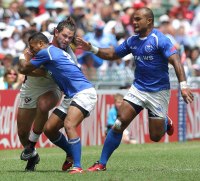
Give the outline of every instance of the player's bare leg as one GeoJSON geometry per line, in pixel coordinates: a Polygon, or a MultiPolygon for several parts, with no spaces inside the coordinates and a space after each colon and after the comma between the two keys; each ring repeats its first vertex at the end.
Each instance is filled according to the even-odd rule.
{"type": "MultiPolygon", "coordinates": [[[[34,120],[36,113],[36,108],[32,109],[28,109],[20,108],[18,110],[18,117],[17,121],[18,129],[18,134],[21,142],[24,148],[25,148],[28,141],[29,136],[32,124],[34,120]]],[[[35,165],[39,163],[40,159],[38,154],[36,154],[35,157],[31,158],[28,162],[25,168],[25,171],[34,171],[35,167],[35,165]]]]}
{"type": "Polygon", "coordinates": [[[165,120],[164,119],[150,118],[149,119],[149,131],[150,139],[155,142],[159,142],[163,136],[165,132],[164,129],[165,120]]]}
{"type": "Polygon", "coordinates": [[[28,140],[27,141],[26,147],[22,153],[21,155],[21,159],[26,161],[27,160],[36,155],[35,151],[35,145],[38,140],[40,135],[43,131],[44,126],[48,118],[48,111],[55,107],[59,100],[59,98],[57,94],[53,91],[49,91],[45,93],[38,98],[38,104],[36,118],[35,118],[33,130],[30,135],[28,140]]]}
{"type": "Polygon", "coordinates": [[[32,109],[29,109],[19,108],[18,111],[17,123],[18,129],[18,134],[20,141],[24,148],[26,146],[30,133],[31,127],[33,122],[35,118],[36,112],[36,108],[32,109]]]}
{"type": "Polygon", "coordinates": [[[29,139],[27,139],[26,146],[21,155],[21,159],[26,161],[27,159],[28,161],[28,162],[26,166],[25,171],[34,171],[35,169],[35,165],[39,163],[40,159],[39,155],[38,154],[35,149],[35,145],[39,138],[39,137],[43,130],[43,128],[48,118],[48,111],[55,107],[59,99],[58,95],[54,92],[53,91],[49,91],[39,97],[38,102],[38,106],[36,116],[34,123],[34,127],[29,137],[29,139]]]}
{"type": "MultiPolygon", "coordinates": [[[[60,119],[56,114],[52,113],[50,117],[46,123],[44,127],[44,134],[48,137],[51,142],[58,146],[66,152],[66,158],[62,166],[62,170],[65,171],[72,167],[73,161],[71,152],[69,143],[68,142],[65,137],[59,130],[64,127],[64,120],[60,119]]],[[[63,117],[67,116],[65,115],[67,114],[63,114],[63,117]]]]}

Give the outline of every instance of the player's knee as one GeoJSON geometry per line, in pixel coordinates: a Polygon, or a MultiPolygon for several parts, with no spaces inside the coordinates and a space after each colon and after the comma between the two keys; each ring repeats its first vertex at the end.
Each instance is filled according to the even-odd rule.
{"type": "Polygon", "coordinates": [[[48,104],[44,101],[39,101],[38,104],[38,109],[37,107],[38,111],[42,114],[46,114],[47,112],[48,114],[49,108],[48,104]]]}
{"type": "Polygon", "coordinates": [[[150,139],[155,142],[159,142],[161,140],[162,136],[162,134],[158,133],[150,133],[150,139]]]}
{"type": "Polygon", "coordinates": [[[51,136],[52,133],[53,135],[54,129],[51,128],[53,127],[49,124],[47,123],[49,122],[47,122],[44,127],[44,133],[47,137],[51,136]]]}
{"type": "Polygon", "coordinates": [[[66,132],[68,132],[72,131],[76,129],[76,125],[74,124],[73,123],[73,122],[69,120],[65,120],[64,125],[64,126],[66,130],[66,132]]]}

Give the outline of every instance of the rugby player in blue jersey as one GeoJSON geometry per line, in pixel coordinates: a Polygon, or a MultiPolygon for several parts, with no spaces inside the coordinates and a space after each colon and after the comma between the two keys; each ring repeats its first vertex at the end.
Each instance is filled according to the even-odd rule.
{"type": "MultiPolygon", "coordinates": [[[[54,126],[61,128],[64,125],[67,134],[73,161],[74,161],[74,166],[69,173],[83,173],[81,162],[81,157],[82,153],[81,144],[80,138],[76,130],[77,126],[81,123],[84,118],[89,116],[96,103],[97,99],[96,92],[93,86],[85,77],[70,55],[64,51],[52,45],[49,45],[49,41],[45,35],[39,32],[40,33],[35,33],[29,37],[30,50],[35,56],[35,58],[30,60],[31,61],[26,61],[22,53],[20,57],[20,72],[24,74],[31,72],[39,67],[43,65],[45,69],[59,87],[64,93],[65,95],[64,99],[62,103],[50,117],[47,122],[53,123],[49,125],[50,127],[54,124],[59,122],[59,124],[54,126]],[[64,122],[60,123],[63,118],[64,122]]],[[[48,134],[47,127],[45,133],[49,138],[52,134],[51,130],[48,134]]],[[[62,139],[62,135],[54,135],[58,137],[57,140],[62,139]]]]}
{"type": "Polygon", "coordinates": [[[115,60],[125,56],[131,53],[133,54],[136,65],[134,82],[127,94],[126,94],[118,112],[118,118],[106,138],[99,161],[85,171],[93,171],[106,170],[106,163],[113,152],[119,145],[121,141],[123,132],[134,118],[138,115],[143,108],[147,108],[149,117],[149,131],[150,139],[156,142],[160,141],[166,131],[171,135],[170,129],[173,128],[171,120],[169,125],[167,123],[166,115],[168,108],[168,104],[170,97],[170,85],[168,71],[168,62],[173,65],[180,84],[181,91],[183,98],[186,103],[191,103],[193,100],[193,95],[187,85],[184,70],[179,58],[178,53],[168,38],[153,27],[154,21],[154,16],[152,10],[146,7],[138,9],[134,14],[133,17],[134,30],[136,34],[126,39],[122,44],[115,48],[104,49],[95,47],[90,43],[78,38],[76,40],[79,46],[77,47],[87,51],[89,51],[95,54],[99,57],[106,60],[115,60]]]}
{"type": "MultiPolygon", "coordinates": [[[[59,128],[64,126],[63,118],[64,120],[64,114],[59,120],[52,122],[48,122],[48,126],[45,126],[46,129],[43,128],[48,118],[49,109],[50,110],[56,106],[62,95],[61,91],[57,85],[50,76],[46,76],[46,71],[43,69],[36,69],[37,77],[33,77],[27,76],[20,90],[20,105],[19,105],[17,122],[18,128],[18,134],[21,142],[25,149],[22,152],[20,158],[23,160],[28,161],[26,166],[25,171],[35,171],[35,166],[40,160],[39,154],[35,151],[35,145],[43,131],[47,134],[49,140],[62,149],[66,152],[66,157],[65,161],[62,166],[62,170],[64,171],[72,167],[73,162],[71,152],[69,145],[65,137],[59,130],[59,128]],[[33,130],[30,134],[30,130],[34,120],[33,130]],[[39,77],[43,75],[43,73],[44,77],[39,77]],[[40,71],[40,74],[37,72],[40,71]],[[29,98],[29,100],[26,99],[29,98]]],[[[70,43],[75,43],[76,25],[75,21],[70,16],[65,20],[60,22],[57,26],[54,31],[54,36],[48,36],[49,42],[55,46],[67,52],[77,64],[77,60],[70,46],[70,43]]],[[[23,51],[25,52],[27,61],[33,58],[27,47],[27,49],[23,51]]],[[[56,107],[54,113],[58,112],[56,107]]]]}

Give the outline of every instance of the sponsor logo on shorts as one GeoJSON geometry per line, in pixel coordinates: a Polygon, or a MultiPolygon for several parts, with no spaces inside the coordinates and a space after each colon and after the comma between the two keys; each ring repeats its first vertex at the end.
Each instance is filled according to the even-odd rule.
{"type": "Polygon", "coordinates": [[[159,103],[156,107],[156,108],[158,111],[158,112],[162,113],[163,111],[163,109],[161,105],[159,103]]]}
{"type": "Polygon", "coordinates": [[[133,94],[129,93],[128,92],[127,96],[133,98],[135,97],[133,94]]]}
{"type": "Polygon", "coordinates": [[[24,99],[25,103],[29,103],[32,99],[33,98],[27,97],[24,99]]]}

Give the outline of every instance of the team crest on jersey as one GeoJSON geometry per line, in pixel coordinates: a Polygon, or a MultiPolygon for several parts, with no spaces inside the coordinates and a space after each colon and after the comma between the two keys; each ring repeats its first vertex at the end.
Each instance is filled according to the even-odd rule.
{"type": "Polygon", "coordinates": [[[156,108],[158,111],[158,112],[162,113],[163,112],[163,108],[162,108],[161,104],[158,104],[156,107],[156,108]]]}
{"type": "Polygon", "coordinates": [[[25,97],[24,101],[26,102],[24,103],[28,103],[33,99],[29,97],[25,97]]]}
{"type": "Polygon", "coordinates": [[[145,52],[149,53],[152,52],[153,48],[153,47],[149,42],[145,47],[145,52]]]}

